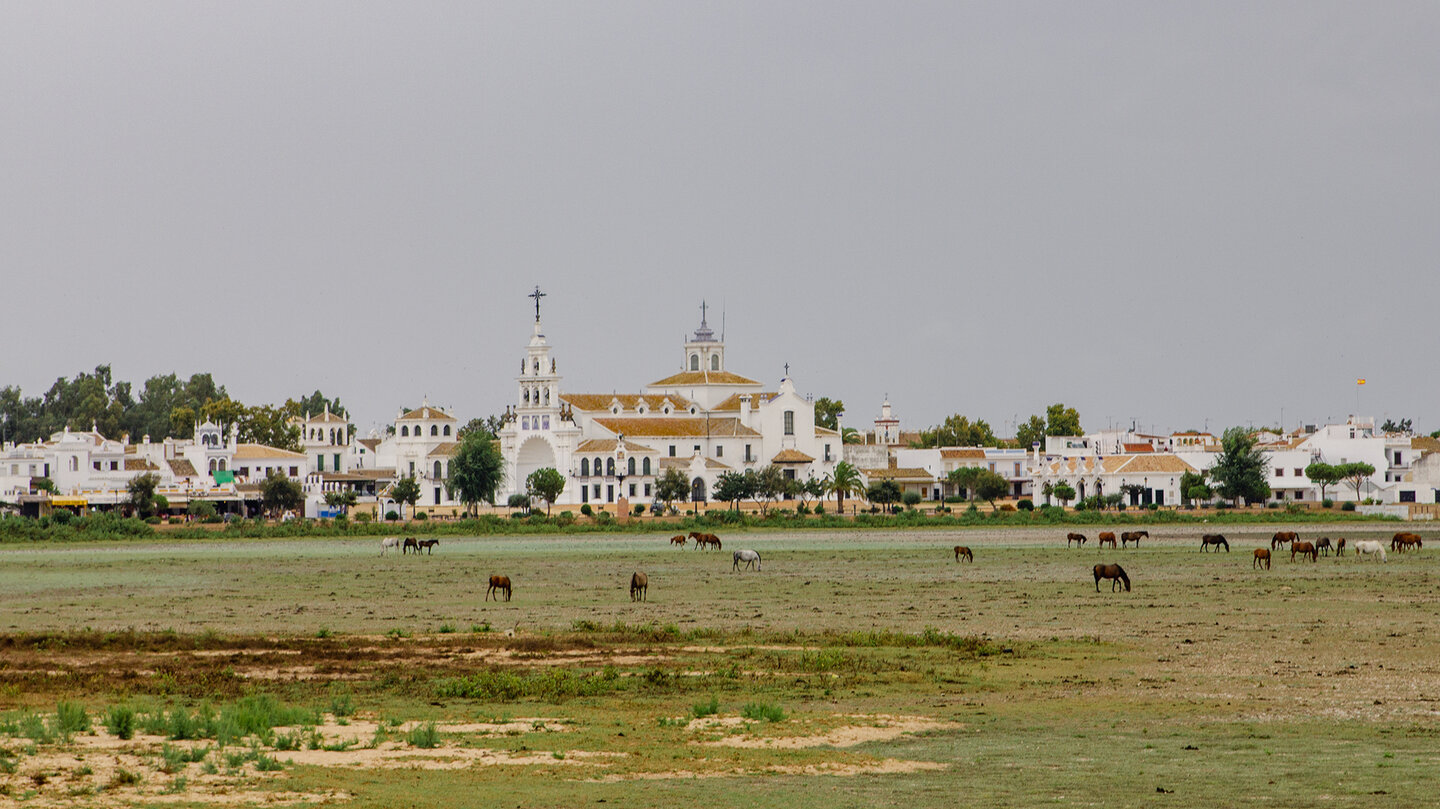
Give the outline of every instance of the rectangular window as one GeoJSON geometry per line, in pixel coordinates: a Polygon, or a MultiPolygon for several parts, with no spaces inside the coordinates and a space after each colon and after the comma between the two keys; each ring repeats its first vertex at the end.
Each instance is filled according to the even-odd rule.
{"type": "Polygon", "coordinates": [[[785,468],[783,471],[783,475],[784,479],[791,480],[795,480],[795,470],[792,468],[785,468]]]}
{"type": "Polygon", "coordinates": [[[794,411],[790,410],[786,410],[783,415],[784,419],[784,435],[794,435],[794,411]]]}
{"type": "Polygon", "coordinates": [[[1275,473],[1277,477],[1284,477],[1284,468],[1276,468],[1275,473]]]}
{"type": "Polygon", "coordinates": [[[249,467],[241,467],[239,472],[240,476],[244,477],[248,477],[249,473],[249,467]]]}
{"type": "Polygon", "coordinates": [[[337,453],[333,455],[333,471],[341,471],[341,454],[337,453]]]}
{"type": "Polygon", "coordinates": [[[101,471],[101,461],[93,461],[93,467],[94,471],[101,471]]]}
{"type": "Polygon", "coordinates": [[[644,486],[644,496],[648,498],[652,496],[652,484],[646,483],[644,486]]]}
{"type": "Polygon", "coordinates": [[[746,443],[745,448],[744,460],[747,464],[753,460],[752,455],[752,445],[746,443]]]}
{"type": "Polygon", "coordinates": [[[669,445],[668,453],[669,457],[676,457],[676,445],[669,445]]]}
{"type": "Polygon", "coordinates": [[[110,461],[110,471],[116,471],[119,469],[118,462],[114,461],[110,461]]]}
{"type": "Polygon", "coordinates": [[[1416,493],[1412,490],[1410,491],[1399,491],[1399,502],[1404,503],[1412,503],[1416,502],[1416,493]]]}
{"type": "Polygon", "coordinates": [[[409,473],[409,477],[414,477],[415,471],[415,465],[413,461],[410,461],[408,465],[409,473]]]}
{"type": "Polygon", "coordinates": [[[697,445],[693,445],[693,448],[692,452],[697,454],[700,453],[701,449],[701,445],[695,444],[697,445]]]}
{"type": "Polygon", "coordinates": [[[589,486],[582,486],[581,489],[582,503],[589,503],[589,486]]]}
{"type": "Polygon", "coordinates": [[[824,461],[828,463],[831,459],[831,445],[827,443],[824,446],[824,461]]]}
{"type": "Polygon", "coordinates": [[[629,497],[635,497],[637,493],[637,485],[634,483],[629,483],[629,497]]]}
{"type": "Polygon", "coordinates": [[[550,419],[548,415],[542,416],[542,421],[543,429],[548,430],[550,429],[550,419]]]}
{"type": "Polygon", "coordinates": [[[1018,477],[1021,475],[1021,462],[1015,462],[1013,476],[1018,477]]]}
{"type": "Polygon", "coordinates": [[[1294,476],[1298,478],[1303,476],[1303,469],[1297,468],[1293,470],[1294,476]]]}
{"type": "Polygon", "coordinates": [[[324,455],[317,455],[317,460],[316,472],[323,472],[325,467],[324,460],[324,455]]]}
{"type": "Polygon", "coordinates": [[[600,484],[593,484],[593,495],[596,500],[598,500],[600,496],[600,484]]]}
{"type": "Polygon", "coordinates": [[[716,450],[716,458],[723,457],[723,449],[724,449],[723,445],[717,445],[716,450]]]}
{"type": "Polygon", "coordinates": [[[289,469],[289,475],[292,477],[298,477],[298,466],[291,466],[289,469]]]}
{"type": "Polygon", "coordinates": [[[989,470],[990,472],[994,473],[996,468],[996,463],[992,462],[988,464],[989,470]]]}

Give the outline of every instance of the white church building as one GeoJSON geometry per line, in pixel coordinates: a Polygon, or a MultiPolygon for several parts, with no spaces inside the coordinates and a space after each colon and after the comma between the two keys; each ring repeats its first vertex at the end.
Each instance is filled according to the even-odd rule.
{"type": "Polygon", "coordinates": [[[566,486],[556,504],[605,506],[625,499],[632,505],[653,502],[655,481],[671,467],[682,470],[690,484],[692,502],[709,502],[717,479],[726,472],[744,472],[775,464],[785,476],[803,480],[828,475],[841,458],[841,437],[837,432],[815,426],[813,403],[800,395],[787,374],[774,389],[726,369],[724,340],[717,338],[704,319],[684,347],[684,370],[646,385],[638,393],[596,394],[566,392],[543,330],[537,305],[536,319],[516,379],[515,404],[507,409],[499,436],[507,477],[497,500],[525,491],[527,476],[540,468],[553,467],[566,478],[566,486]]]}

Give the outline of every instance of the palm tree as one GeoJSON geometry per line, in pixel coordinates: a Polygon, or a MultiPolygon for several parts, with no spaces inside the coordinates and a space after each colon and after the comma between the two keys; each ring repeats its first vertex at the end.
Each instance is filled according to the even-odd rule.
{"type": "Polygon", "coordinates": [[[853,496],[861,492],[863,488],[860,474],[856,468],[846,461],[840,461],[836,466],[833,472],[826,480],[826,489],[837,497],[837,512],[843,514],[843,502],[846,495],[853,496]]]}

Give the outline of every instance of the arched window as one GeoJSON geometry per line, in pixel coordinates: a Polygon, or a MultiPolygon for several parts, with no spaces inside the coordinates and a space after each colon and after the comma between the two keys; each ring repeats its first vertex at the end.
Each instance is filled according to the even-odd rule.
{"type": "Polygon", "coordinates": [[[69,462],[70,471],[74,472],[78,470],[78,457],[72,456],[69,462]]]}
{"type": "Polygon", "coordinates": [[[438,480],[442,478],[442,467],[441,462],[437,460],[434,462],[433,471],[433,478],[438,480]]]}
{"type": "Polygon", "coordinates": [[[615,473],[615,460],[613,457],[606,459],[606,474],[612,477],[615,473]]]}
{"type": "Polygon", "coordinates": [[[219,459],[218,466],[219,470],[223,471],[226,470],[226,462],[224,458],[219,459]]]}
{"type": "Polygon", "coordinates": [[[582,458],[580,470],[581,477],[589,477],[590,464],[588,458],[582,458]]]}
{"type": "Polygon", "coordinates": [[[594,475],[598,476],[602,474],[602,462],[600,458],[596,457],[593,463],[593,469],[594,475]]]}
{"type": "Polygon", "coordinates": [[[711,356],[711,366],[710,370],[715,371],[719,371],[719,355],[717,354],[711,356]]]}
{"type": "Polygon", "coordinates": [[[437,425],[432,425],[430,432],[431,436],[438,436],[439,434],[437,425]]]}
{"type": "Polygon", "coordinates": [[[690,371],[699,371],[699,354],[692,354],[690,360],[690,371]]]}
{"type": "Polygon", "coordinates": [[[448,424],[444,426],[443,435],[447,436],[451,436],[451,429],[448,424]]]}
{"type": "Polygon", "coordinates": [[[647,476],[651,474],[651,462],[649,457],[645,457],[642,461],[642,473],[647,476]]]}
{"type": "Polygon", "coordinates": [[[632,457],[627,460],[627,474],[632,476],[636,474],[636,464],[635,459],[632,457]]]}
{"type": "Polygon", "coordinates": [[[409,433],[409,427],[402,425],[401,431],[401,435],[408,437],[409,433]]]}
{"type": "Polygon", "coordinates": [[[217,462],[214,458],[209,461],[209,471],[213,473],[217,470],[217,462]]]}

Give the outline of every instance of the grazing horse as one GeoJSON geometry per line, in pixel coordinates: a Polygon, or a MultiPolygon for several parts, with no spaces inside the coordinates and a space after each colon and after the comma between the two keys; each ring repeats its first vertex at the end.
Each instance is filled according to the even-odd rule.
{"type": "Polygon", "coordinates": [[[381,555],[383,556],[387,550],[394,549],[400,546],[400,537],[387,537],[382,540],[381,545],[382,552],[381,555]]]}
{"type": "Polygon", "coordinates": [[[1271,549],[1274,550],[1285,544],[1292,543],[1298,538],[1298,533],[1291,531],[1281,531],[1274,534],[1272,538],[1271,549]]]}
{"type": "Polygon", "coordinates": [[[1128,543],[1133,542],[1138,549],[1141,537],[1149,537],[1148,530],[1140,530],[1142,531],[1124,532],[1121,535],[1121,548],[1126,547],[1128,543]]]}
{"type": "Polygon", "coordinates": [[[412,537],[408,537],[404,539],[402,547],[402,556],[413,549],[418,556],[419,550],[419,545],[416,539],[412,537]]]}
{"type": "Polygon", "coordinates": [[[695,549],[704,549],[712,546],[717,550],[721,549],[721,544],[720,540],[716,535],[708,533],[692,532],[688,535],[696,542],[695,549]]]}
{"type": "Polygon", "coordinates": [[[1271,569],[1271,549],[1258,548],[1253,551],[1252,569],[1258,568],[1263,563],[1264,568],[1268,570],[1271,569]]]}
{"type": "MultiPolygon", "coordinates": [[[[1202,536],[1201,549],[1202,552],[1209,550],[1209,546],[1216,546],[1216,552],[1218,552],[1218,548],[1223,546],[1227,554],[1230,550],[1228,542],[1224,536],[1219,534],[1206,534],[1202,536]]],[[[1269,551],[1266,551],[1266,557],[1268,560],[1269,551]]]]}
{"type": "Polygon", "coordinates": [[[676,535],[670,539],[670,544],[684,547],[687,542],[687,537],[684,535],[676,535]]]}
{"type": "Polygon", "coordinates": [[[485,601],[489,599],[492,592],[495,596],[495,600],[499,601],[499,595],[502,590],[507,602],[511,600],[512,588],[511,580],[508,576],[498,575],[492,575],[489,580],[489,586],[485,597],[485,601]]]}
{"type": "Polygon", "coordinates": [[[1365,555],[1377,554],[1381,562],[1388,562],[1386,551],[1384,546],[1381,542],[1372,540],[1363,540],[1354,542],[1355,558],[1365,555]]]}
{"type": "Polygon", "coordinates": [[[1083,547],[1087,540],[1086,536],[1079,533],[1072,532],[1067,534],[1067,548],[1069,548],[1071,543],[1076,543],[1077,547],[1083,547]]]}
{"type": "Polygon", "coordinates": [[[1097,540],[1097,547],[1103,547],[1108,543],[1112,549],[1116,547],[1117,540],[1114,532],[1103,532],[1098,534],[1097,540]]]}
{"type": "Polygon", "coordinates": [[[1343,556],[1346,548],[1346,539],[1342,537],[1336,541],[1336,556],[1338,557],[1343,556]]]}
{"type": "Polygon", "coordinates": [[[959,562],[962,556],[966,558],[966,560],[973,563],[973,554],[970,547],[958,545],[953,548],[956,563],[959,562]]]}
{"type": "Polygon", "coordinates": [[[754,550],[745,549],[734,551],[733,555],[732,571],[739,570],[740,563],[745,561],[747,568],[754,566],[754,570],[760,571],[761,556],[754,550]]]}
{"type": "Polygon", "coordinates": [[[1315,543],[1316,550],[1322,555],[1329,556],[1332,546],[1331,540],[1327,537],[1320,537],[1315,543]]]}
{"type": "Polygon", "coordinates": [[[1125,591],[1131,591],[1131,582],[1124,570],[1117,564],[1096,564],[1093,569],[1096,591],[1099,592],[1098,582],[1103,578],[1112,579],[1112,592],[1116,592],[1116,587],[1123,581],[1125,591]]]}
{"type": "Polygon", "coordinates": [[[1413,547],[1418,550],[1424,545],[1419,535],[1408,532],[1398,532],[1393,536],[1390,549],[1391,551],[1404,552],[1413,547]]]}
{"type": "Polygon", "coordinates": [[[427,555],[433,555],[433,549],[440,544],[439,539],[426,539],[418,542],[418,546],[415,552],[418,554],[420,549],[425,548],[427,555]]]}
{"type": "Polygon", "coordinates": [[[632,602],[638,600],[647,601],[646,592],[648,588],[648,575],[642,572],[637,571],[632,574],[630,585],[630,595],[632,602]]]}
{"type": "Polygon", "coordinates": [[[1295,540],[1291,544],[1292,560],[1293,562],[1297,553],[1303,558],[1309,555],[1313,562],[1318,561],[1318,554],[1315,546],[1312,542],[1295,540]]]}

